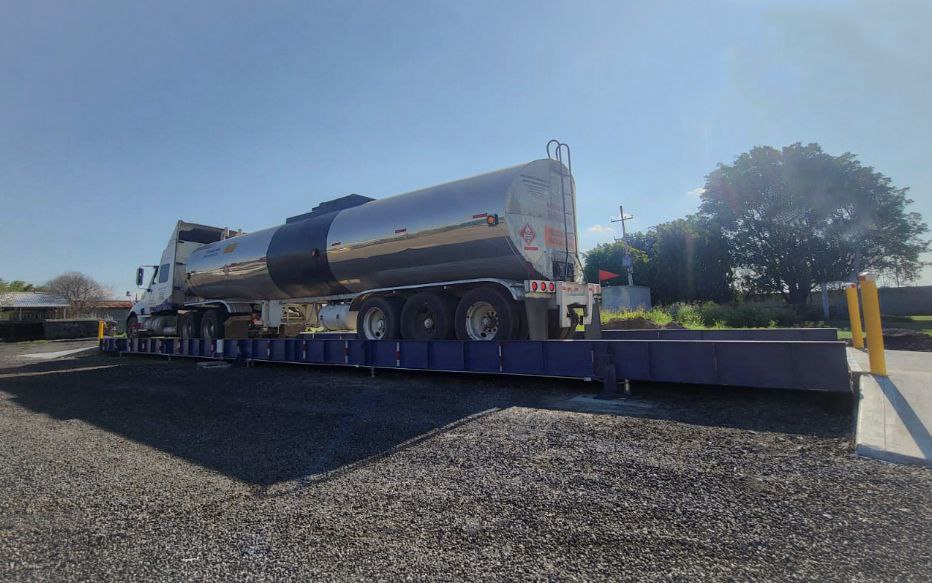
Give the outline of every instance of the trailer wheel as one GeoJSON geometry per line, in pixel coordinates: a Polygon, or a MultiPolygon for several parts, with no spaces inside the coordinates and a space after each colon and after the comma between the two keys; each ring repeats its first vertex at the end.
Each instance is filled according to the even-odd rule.
{"type": "Polygon", "coordinates": [[[457,307],[455,321],[455,331],[458,340],[510,340],[517,336],[520,323],[519,305],[505,291],[486,286],[474,289],[464,294],[457,307]]]}
{"type": "Polygon", "coordinates": [[[456,307],[455,301],[444,295],[434,292],[426,291],[415,294],[407,300],[401,313],[401,322],[402,334],[405,339],[424,340],[438,340],[451,338],[453,331],[453,323],[456,307]]]}
{"type": "Polygon", "coordinates": [[[403,300],[399,298],[389,297],[375,297],[367,299],[361,306],[357,318],[357,338],[368,340],[389,340],[398,339],[401,335],[401,316],[403,300]]]}
{"type": "Polygon", "coordinates": [[[177,333],[181,338],[185,339],[200,338],[200,313],[198,312],[192,311],[179,314],[177,320],[177,333]]]}
{"type": "Polygon", "coordinates": [[[226,319],[226,313],[222,310],[216,309],[212,309],[205,312],[201,317],[200,327],[201,333],[201,337],[208,340],[215,339],[220,339],[224,338],[224,323],[226,319]]]}

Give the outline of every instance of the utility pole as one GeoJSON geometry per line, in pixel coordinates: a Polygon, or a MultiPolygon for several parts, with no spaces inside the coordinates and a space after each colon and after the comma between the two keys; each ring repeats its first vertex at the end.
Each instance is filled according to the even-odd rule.
{"type": "Polygon", "coordinates": [[[625,254],[623,260],[623,265],[627,271],[628,279],[628,285],[633,287],[633,260],[630,254],[626,238],[626,229],[625,222],[634,218],[634,216],[630,214],[626,215],[623,210],[623,205],[619,205],[620,214],[618,219],[611,219],[612,223],[621,222],[622,235],[621,239],[615,238],[616,242],[620,241],[624,244],[625,254]]]}

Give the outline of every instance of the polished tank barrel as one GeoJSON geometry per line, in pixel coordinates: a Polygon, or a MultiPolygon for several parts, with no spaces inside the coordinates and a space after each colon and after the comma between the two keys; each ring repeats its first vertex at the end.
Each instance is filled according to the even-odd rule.
{"type": "Polygon", "coordinates": [[[375,201],[354,195],[323,204],[311,213],[290,219],[283,225],[205,245],[191,253],[186,265],[187,293],[201,298],[254,300],[312,298],[349,294],[375,289],[482,278],[519,279],[570,279],[581,281],[581,268],[576,247],[575,186],[567,169],[555,160],[546,159],[375,201]]]}

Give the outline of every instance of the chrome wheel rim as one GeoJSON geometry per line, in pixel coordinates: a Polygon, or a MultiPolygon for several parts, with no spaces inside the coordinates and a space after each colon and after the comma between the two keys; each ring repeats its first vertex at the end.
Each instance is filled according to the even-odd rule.
{"type": "Polygon", "coordinates": [[[363,330],[367,339],[372,339],[376,340],[381,339],[385,336],[387,325],[387,318],[385,313],[380,308],[374,307],[366,313],[363,323],[363,330]]]}
{"type": "Polygon", "coordinates": [[[432,337],[436,332],[436,317],[432,310],[425,306],[422,306],[415,316],[415,321],[418,326],[426,337],[432,337]]]}
{"type": "Polygon", "coordinates": [[[467,311],[466,316],[466,328],[467,336],[472,340],[493,340],[497,335],[499,323],[497,312],[492,304],[482,301],[471,305],[467,311]]]}

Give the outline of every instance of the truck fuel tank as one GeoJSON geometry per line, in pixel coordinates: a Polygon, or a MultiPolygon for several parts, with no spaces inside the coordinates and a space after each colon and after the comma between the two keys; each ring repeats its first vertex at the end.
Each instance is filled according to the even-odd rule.
{"type": "Polygon", "coordinates": [[[319,320],[321,325],[326,329],[330,331],[352,331],[356,329],[356,317],[358,312],[349,310],[351,304],[328,304],[322,307],[319,313],[319,320]]]}

